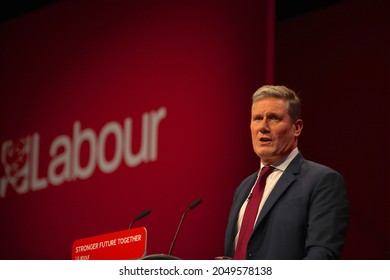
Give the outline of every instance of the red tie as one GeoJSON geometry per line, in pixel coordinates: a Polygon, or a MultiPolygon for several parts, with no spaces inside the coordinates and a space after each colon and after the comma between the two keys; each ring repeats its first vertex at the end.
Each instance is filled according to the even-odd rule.
{"type": "Polygon", "coordinates": [[[266,180],[269,174],[271,174],[274,168],[270,166],[267,166],[262,168],[259,178],[256,183],[251,193],[248,198],[248,202],[245,211],[243,219],[240,230],[239,237],[235,252],[233,259],[246,259],[246,251],[247,245],[253,231],[254,226],[258,210],[262,197],[266,183],[266,180]]]}

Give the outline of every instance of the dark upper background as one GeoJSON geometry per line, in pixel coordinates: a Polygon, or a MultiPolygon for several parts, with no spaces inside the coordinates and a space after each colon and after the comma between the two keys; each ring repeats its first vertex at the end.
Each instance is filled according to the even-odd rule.
{"type": "MultiPolygon", "coordinates": [[[[343,1],[279,0],[276,5],[275,50],[275,83],[287,85],[298,91],[303,99],[305,128],[300,141],[300,149],[306,158],[328,165],[342,173],[346,179],[349,188],[351,221],[347,236],[343,259],[390,259],[389,238],[390,234],[389,225],[389,135],[389,61],[388,22],[389,2],[385,0],[347,0],[343,1]]],[[[0,3],[0,21],[4,21],[33,10],[58,1],[52,0],[7,0],[0,3]]]]}
{"type": "MultiPolygon", "coordinates": [[[[323,0],[319,1],[307,0],[276,0],[276,15],[277,21],[285,20],[286,19],[295,17],[311,11],[319,9],[336,3],[343,2],[342,0],[323,0]]],[[[2,21],[14,17],[33,10],[58,1],[59,0],[0,0],[0,14],[1,12],[0,19],[2,21]]]]}

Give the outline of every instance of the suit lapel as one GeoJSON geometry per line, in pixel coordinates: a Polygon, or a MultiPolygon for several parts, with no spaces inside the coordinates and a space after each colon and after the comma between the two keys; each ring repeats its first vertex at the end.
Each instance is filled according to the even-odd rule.
{"type": "Polygon", "coordinates": [[[243,204],[248,197],[251,190],[255,182],[257,177],[257,173],[254,173],[248,181],[245,186],[242,190],[238,195],[237,199],[237,203],[234,204],[233,214],[232,217],[235,217],[235,221],[236,221],[240,210],[243,204]]]}
{"type": "Polygon", "coordinates": [[[228,238],[230,239],[227,244],[234,244],[234,239],[236,234],[237,220],[239,213],[243,203],[244,203],[248,196],[256,180],[258,171],[257,173],[252,174],[248,181],[245,184],[240,193],[237,194],[237,197],[235,202],[232,207],[231,213],[229,217],[228,232],[228,238]]]}
{"type": "Polygon", "coordinates": [[[296,175],[300,172],[300,167],[304,159],[300,152],[293,160],[289,165],[280,178],[271,192],[264,205],[257,220],[255,229],[261,223],[277,201],[282,195],[291,185],[295,181],[296,175]]]}

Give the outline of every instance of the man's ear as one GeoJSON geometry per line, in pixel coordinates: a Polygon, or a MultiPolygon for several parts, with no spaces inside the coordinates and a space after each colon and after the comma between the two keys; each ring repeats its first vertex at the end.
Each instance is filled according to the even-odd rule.
{"type": "Polygon", "coordinates": [[[295,121],[294,126],[295,127],[294,131],[294,135],[297,137],[301,134],[303,127],[303,123],[302,119],[299,119],[295,121]]]}

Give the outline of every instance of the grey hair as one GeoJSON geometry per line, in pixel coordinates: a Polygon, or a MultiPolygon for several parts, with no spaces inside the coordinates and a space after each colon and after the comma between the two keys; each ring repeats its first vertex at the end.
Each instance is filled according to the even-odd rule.
{"type": "Polygon", "coordinates": [[[288,110],[291,120],[294,122],[300,117],[301,113],[301,101],[297,94],[292,90],[285,86],[277,85],[264,85],[255,92],[252,97],[252,104],[260,100],[267,98],[272,98],[281,99],[287,102],[288,106],[288,110]]]}

